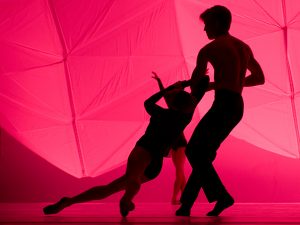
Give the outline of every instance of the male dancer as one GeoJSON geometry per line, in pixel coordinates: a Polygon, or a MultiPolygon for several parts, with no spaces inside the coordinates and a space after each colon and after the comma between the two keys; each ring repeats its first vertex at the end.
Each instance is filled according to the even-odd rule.
{"type": "Polygon", "coordinates": [[[203,188],[205,194],[209,202],[216,202],[214,209],[207,214],[209,216],[218,216],[225,209],[233,205],[234,200],[225,188],[221,181],[212,164],[216,156],[216,152],[220,145],[239,122],[243,115],[243,104],[242,91],[244,87],[259,85],[264,84],[264,75],[260,66],[255,59],[249,46],[240,40],[230,35],[229,30],[231,22],[231,14],[229,10],[222,6],[215,6],[203,12],[200,16],[205,25],[204,29],[209,39],[214,40],[202,48],[198,54],[196,66],[191,77],[191,90],[197,90],[198,80],[205,74],[208,62],[211,63],[214,69],[214,82],[210,82],[209,90],[215,90],[215,98],[212,106],[196,127],[188,144],[186,150],[187,157],[192,167],[192,171],[181,197],[181,207],[176,211],[176,215],[181,216],[188,216],[201,188],[203,188]],[[246,77],[247,68],[252,73],[246,77]]]}

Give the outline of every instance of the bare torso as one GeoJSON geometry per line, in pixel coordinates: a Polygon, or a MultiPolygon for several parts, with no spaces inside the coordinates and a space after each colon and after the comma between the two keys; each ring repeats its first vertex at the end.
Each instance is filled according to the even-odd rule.
{"type": "Polygon", "coordinates": [[[245,43],[238,39],[230,35],[225,35],[217,38],[213,41],[207,45],[203,49],[206,54],[208,61],[213,65],[214,71],[215,90],[224,89],[239,93],[242,93],[243,85],[246,74],[248,62],[250,58],[252,53],[250,48],[245,43]]]}

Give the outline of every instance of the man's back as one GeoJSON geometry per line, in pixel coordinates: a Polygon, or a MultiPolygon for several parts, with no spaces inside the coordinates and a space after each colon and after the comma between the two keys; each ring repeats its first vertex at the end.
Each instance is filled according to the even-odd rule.
{"type": "Polygon", "coordinates": [[[203,49],[209,61],[214,68],[215,90],[224,89],[229,90],[234,92],[241,93],[243,88],[243,85],[248,65],[249,60],[252,54],[251,50],[248,45],[236,38],[230,35],[224,35],[217,38],[206,46],[203,49]]]}

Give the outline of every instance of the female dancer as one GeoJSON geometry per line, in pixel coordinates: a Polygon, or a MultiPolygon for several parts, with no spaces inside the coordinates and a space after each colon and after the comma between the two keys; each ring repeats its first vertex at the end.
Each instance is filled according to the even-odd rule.
{"type": "Polygon", "coordinates": [[[208,86],[209,80],[207,76],[203,76],[201,88],[196,97],[182,90],[191,83],[188,81],[180,81],[156,93],[146,100],[144,104],[147,113],[151,116],[149,124],[143,136],[138,141],[128,157],[126,172],[125,174],[106,185],[94,187],[80,194],[73,197],[63,197],[61,200],[54,204],[46,206],[43,210],[45,214],[54,214],[59,212],[65,208],[74,204],[95,200],[99,200],[107,197],[115,193],[125,189],[125,192],[120,201],[120,212],[123,217],[127,216],[129,212],[133,210],[135,206],[132,200],[139,190],[142,183],[146,182],[153,179],[158,176],[162,167],[163,156],[167,155],[171,145],[182,132],[191,120],[196,106],[204,94],[208,86]],[[165,109],[156,104],[159,100],[172,91],[174,96],[170,103],[170,107],[165,109]]]}

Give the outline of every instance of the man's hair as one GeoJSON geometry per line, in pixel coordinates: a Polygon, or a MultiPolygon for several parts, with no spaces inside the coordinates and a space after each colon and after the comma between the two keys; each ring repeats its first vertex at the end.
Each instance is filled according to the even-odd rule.
{"type": "Polygon", "coordinates": [[[209,21],[216,21],[220,24],[221,32],[224,33],[228,32],[231,24],[231,18],[232,20],[231,12],[225,7],[220,5],[216,5],[206,10],[200,15],[200,19],[204,21],[204,22],[209,21]]]}

